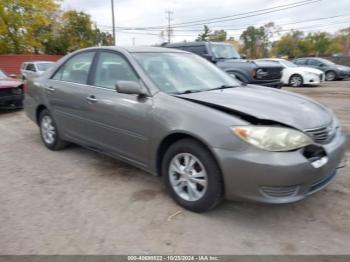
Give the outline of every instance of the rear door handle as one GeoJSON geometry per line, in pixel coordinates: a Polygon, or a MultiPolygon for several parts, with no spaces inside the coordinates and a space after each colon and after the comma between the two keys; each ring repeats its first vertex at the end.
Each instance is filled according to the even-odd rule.
{"type": "Polygon", "coordinates": [[[50,92],[52,92],[56,90],[52,87],[47,87],[46,90],[50,92]]]}
{"type": "Polygon", "coordinates": [[[86,99],[90,102],[97,102],[98,100],[94,97],[96,96],[90,95],[92,96],[88,96],[86,99]]]}

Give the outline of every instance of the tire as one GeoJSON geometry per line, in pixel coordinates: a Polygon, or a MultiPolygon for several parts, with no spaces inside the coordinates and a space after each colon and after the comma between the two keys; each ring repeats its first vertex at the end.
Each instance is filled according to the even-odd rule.
{"type": "Polygon", "coordinates": [[[333,71],[327,71],[325,75],[325,80],[328,81],[333,81],[337,79],[337,76],[335,72],[333,71]]]}
{"type": "Polygon", "coordinates": [[[57,126],[53,118],[50,113],[47,109],[45,109],[40,113],[39,120],[39,126],[41,138],[43,142],[47,148],[54,151],[63,149],[63,148],[67,147],[68,143],[60,138],[60,136],[58,132],[57,126]],[[52,130],[51,131],[52,137],[48,134],[48,129],[52,130]],[[49,121],[51,126],[49,126],[48,127],[49,121]],[[51,137],[53,139],[48,139],[51,137]]]}
{"type": "Polygon", "coordinates": [[[303,86],[303,77],[301,75],[297,74],[292,74],[294,75],[290,76],[289,81],[289,85],[293,87],[299,87],[303,86]]]}
{"type": "Polygon", "coordinates": [[[217,205],[223,200],[223,183],[220,168],[211,154],[205,146],[195,140],[186,138],[178,141],[169,147],[163,158],[161,172],[166,186],[170,194],[175,201],[184,208],[194,212],[204,212],[215,207],[217,205]],[[192,167],[188,169],[186,174],[185,161],[186,156],[190,158],[189,162],[194,161],[192,167]],[[177,158],[179,160],[180,168],[183,173],[182,175],[174,170],[174,165],[177,158]],[[183,182],[179,182],[181,179],[188,180],[183,182]],[[176,188],[175,184],[182,184],[176,188]],[[194,188],[193,190],[189,190],[189,187],[194,188]]]}

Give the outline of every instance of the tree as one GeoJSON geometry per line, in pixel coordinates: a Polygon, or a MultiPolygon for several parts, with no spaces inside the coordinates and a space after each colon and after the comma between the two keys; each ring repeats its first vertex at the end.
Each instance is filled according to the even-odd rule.
{"type": "Polygon", "coordinates": [[[324,32],[317,32],[315,33],[309,33],[308,35],[305,39],[311,42],[313,46],[314,51],[316,56],[320,56],[328,54],[332,52],[332,50],[330,50],[332,41],[331,40],[330,35],[324,32]]]}
{"type": "Polygon", "coordinates": [[[264,53],[265,39],[265,31],[264,27],[255,28],[254,26],[250,26],[241,34],[240,39],[241,39],[243,43],[243,48],[242,46],[243,51],[248,57],[253,58],[257,58],[262,57],[264,53]]]}
{"type": "Polygon", "coordinates": [[[224,30],[215,30],[214,32],[209,34],[209,41],[217,42],[221,42],[226,41],[227,36],[227,32],[224,30]]]}
{"type": "Polygon", "coordinates": [[[211,33],[211,32],[208,26],[204,25],[204,27],[203,32],[199,34],[196,40],[197,41],[208,41],[209,37],[211,33]]]}
{"type": "Polygon", "coordinates": [[[272,49],[272,53],[277,56],[286,56],[290,58],[298,57],[300,54],[300,40],[303,39],[304,33],[300,31],[292,31],[282,36],[279,41],[276,41],[273,45],[272,49]]]}
{"type": "Polygon", "coordinates": [[[38,0],[34,1],[28,0],[1,0],[0,5],[0,53],[20,53],[31,52],[38,53],[47,39],[50,32],[50,26],[52,23],[53,14],[58,11],[59,6],[55,0],[38,0]]]}
{"type": "Polygon", "coordinates": [[[82,12],[78,12],[73,10],[71,10],[62,14],[61,22],[55,33],[52,34],[45,45],[45,52],[49,54],[65,54],[76,50],[82,48],[99,45],[113,45],[113,39],[111,34],[103,32],[96,28],[95,27],[89,15],[82,12]]]}

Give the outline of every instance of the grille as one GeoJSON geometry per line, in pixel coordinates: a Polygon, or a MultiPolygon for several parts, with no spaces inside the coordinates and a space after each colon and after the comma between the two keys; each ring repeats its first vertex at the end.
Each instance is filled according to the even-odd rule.
{"type": "Polygon", "coordinates": [[[266,186],[261,186],[260,188],[263,194],[264,194],[270,197],[288,197],[296,195],[297,192],[299,187],[297,186],[276,187],[266,186]]]}
{"type": "Polygon", "coordinates": [[[1,89],[0,90],[0,96],[8,96],[12,95],[12,91],[11,88],[3,88],[1,89]]]}
{"type": "Polygon", "coordinates": [[[268,67],[270,68],[261,68],[257,69],[257,78],[261,80],[269,80],[280,79],[282,75],[282,68],[276,67],[277,68],[271,67],[272,68],[268,67]],[[260,76],[259,76],[258,72],[262,72],[260,76]]]}
{"type": "Polygon", "coordinates": [[[335,128],[333,125],[331,125],[327,126],[318,128],[305,130],[306,133],[310,135],[313,140],[317,143],[324,144],[328,142],[334,137],[335,133],[335,128]]]}

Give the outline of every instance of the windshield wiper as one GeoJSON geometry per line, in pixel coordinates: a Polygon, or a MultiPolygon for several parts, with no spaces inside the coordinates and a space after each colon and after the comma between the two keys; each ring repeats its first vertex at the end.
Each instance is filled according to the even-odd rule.
{"type": "Polygon", "coordinates": [[[210,91],[213,90],[221,90],[223,89],[234,88],[238,86],[230,85],[221,85],[221,86],[214,88],[210,89],[210,91]]]}
{"type": "Polygon", "coordinates": [[[216,57],[216,59],[240,59],[237,57],[216,57]]]}
{"type": "Polygon", "coordinates": [[[187,94],[201,92],[206,90],[185,90],[185,91],[173,93],[176,94],[187,94]]]}

